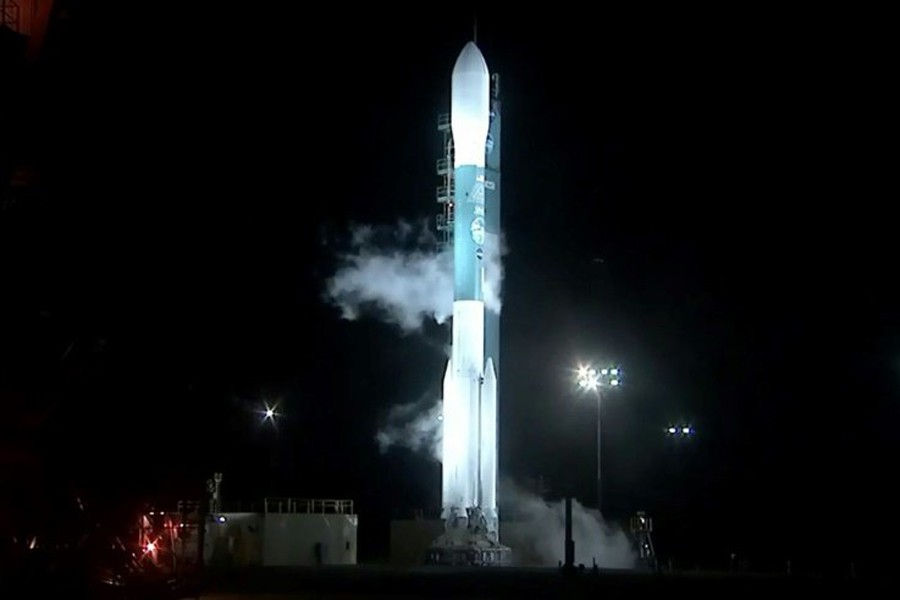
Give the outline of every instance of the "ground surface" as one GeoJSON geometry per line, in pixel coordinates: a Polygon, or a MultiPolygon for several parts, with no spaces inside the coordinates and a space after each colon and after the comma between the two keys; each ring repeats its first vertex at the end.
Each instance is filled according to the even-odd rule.
{"type": "Polygon", "coordinates": [[[767,600],[784,597],[801,598],[876,597],[880,599],[900,597],[896,576],[890,573],[881,578],[851,579],[841,573],[830,577],[783,576],[718,573],[665,573],[576,570],[568,573],[555,569],[496,568],[471,569],[440,568],[400,570],[383,567],[335,567],[329,568],[258,569],[223,573],[207,572],[199,580],[185,581],[180,593],[173,593],[170,584],[151,586],[142,584],[129,589],[103,586],[79,572],[47,572],[38,577],[0,577],[0,598],[95,598],[99,600],[182,600],[188,598],[207,600],[340,600],[401,598],[411,600],[430,598],[479,600],[537,598],[553,599],[604,598],[715,598],[767,600]]]}
{"type": "Polygon", "coordinates": [[[840,577],[824,578],[701,573],[666,574],[623,572],[592,572],[588,570],[566,574],[556,569],[421,569],[408,571],[359,567],[353,568],[254,571],[212,578],[206,582],[203,600],[255,600],[324,599],[347,600],[359,598],[465,598],[475,600],[501,598],[609,598],[662,597],[719,598],[750,597],[763,600],[770,596],[811,597],[815,595],[831,597],[859,596],[871,591],[881,597],[893,590],[891,582],[854,580],[840,577]]]}

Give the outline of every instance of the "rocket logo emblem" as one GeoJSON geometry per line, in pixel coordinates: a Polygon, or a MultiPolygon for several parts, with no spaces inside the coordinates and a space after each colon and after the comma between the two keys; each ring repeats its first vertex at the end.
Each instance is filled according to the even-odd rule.
{"type": "Polygon", "coordinates": [[[484,199],[484,183],[480,182],[476,182],[472,187],[472,191],[470,196],[470,200],[477,203],[483,203],[484,199]]]}
{"type": "Polygon", "coordinates": [[[470,229],[473,241],[480,246],[484,243],[485,235],[484,219],[481,217],[476,217],[472,222],[470,229]]]}

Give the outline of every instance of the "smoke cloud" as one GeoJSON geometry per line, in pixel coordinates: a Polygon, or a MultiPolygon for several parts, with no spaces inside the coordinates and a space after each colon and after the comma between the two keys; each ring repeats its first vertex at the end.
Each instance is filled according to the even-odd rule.
{"type": "MultiPolygon", "coordinates": [[[[369,309],[373,310],[379,317],[407,332],[417,331],[429,320],[443,325],[452,315],[454,281],[452,249],[436,250],[437,242],[426,222],[417,225],[402,222],[390,230],[371,226],[356,226],[351,233],[351,249],[340,257],[341,265],[333,277],[327,282],[326,293],[328,301],[340,308],[343,318],[355,321],[369,309]]],[[[501,292],[503,273],[501,258],[505,251],[502,247],[486,254],[484,293],[487,308],[499,314],[501,307],[501,292]]]]}
{"type": "MultiPolygon", "coordinates": [[[[501,515],[501,541],[514,548],[514,561],[523,566],[557,566],[564,556],[565,528],[565,507],[563,501],[549,502],[535,494],[523,489],[510,480],[505,479],[500,481],[501,515]]],[[[573,499],[572,513],[575,548],[575,563],[590,567],[595,559],[599,568],[624,569],[634,568],[637,559],[630,540],[621,528],[607,524],[598,511],[587,509],[573,499]]]]}
{"type": "Polygon", "coordinates": [[[392,407],[387,416],[385,424],[377,433],[376,440],[382,453],[386,452],[392,446],[406,447],[414,451],[426,453],[439,462],[441,461],[442,439],[441,402],[433,402],[421,401],[392,407]]]}
{"type": "MultiPolygon", "coordinates": [[[[563,501],[548,501],[518,485],[510,479],[501,479],[499,486],[501,529],[501,542],[513,548],[513,561],[520,566],[541,567],[556,567],[564,557],[565,529],[565,507],[563,501]]],[[[618,569],[630,569],[636,567],[637,557],[630,539],[620,527],[606,523],[598,511],[586,508],[573,499],[572,514],[576,564],[593,565],[595,560],[599,568],[618,569]]],[[[423,400],[392,407],[376,437],[381,451],[385,452],[392,446],[404,447],[441,461],[442,436],[441,402],[423,400]]]]}
{"type": "Polygon", "coordinates": [[[484,257],[485,263],[485,278],[483,284],[483,291],[485,306],[494,313],[500,314],[502,306],[501,296],[504,273],[502,258],[508,253],[508,249],[502,236],[498,245],[488,247],[484,257]]]}

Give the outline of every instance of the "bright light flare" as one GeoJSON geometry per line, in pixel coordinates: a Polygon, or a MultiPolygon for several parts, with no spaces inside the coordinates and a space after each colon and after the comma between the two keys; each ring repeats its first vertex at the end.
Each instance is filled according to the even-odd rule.
{"type": "Polygon", "coordinates": [[[269,421],[274,423],[276,418],[280,416],[280,412],[277,412],[277,403],[271,405],[266,402],[264,404],[264,409],[260,412],[262,415],[262,421],[269,421]]]}
{"type": "Polygon", "coordinates": [[[599,375],[596,369],[584,366],[578,366],[576,382],[578,386],[583,390],[594,391],[600,386],[600,382],[599,375]]]}
{"type": "Polygon", "coordinates": [[[674,426],[668,426],[665,430],[669,435],[674,436],[678,435],[683,437],[692,436],[696,433],[692,426],[688,425],[681,424],[674,426]]]}
{"type": "Polygon", "coordinates": [[[589,366],[581,365],[576,370],[576,375],[575,379],[579,388],[586,391],[595,391],[602,387],[619,387],[622,383],[620,376],[621,371],[617,368],[607,368],[597,369],[589,366]]]}
{"type": "Polygon", "coordinates": [[[155,551],[156,549],[156,544],[154,541],[150,541],[146,543],[145,548],[145,552],[147,553],[151,553],[155,551]]]}

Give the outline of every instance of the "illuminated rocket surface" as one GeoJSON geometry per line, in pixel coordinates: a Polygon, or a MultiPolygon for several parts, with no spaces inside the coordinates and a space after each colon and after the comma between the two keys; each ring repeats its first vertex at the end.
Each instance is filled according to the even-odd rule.
{"type": "Polygon", "coordinates": [[[499,103],[492,92],[490,72],[477,45],[471,42],[464,47],[454,66],[451,85],[451,126],[453,141],[454,221],[453,225],[454,295],[452,330],[452,351],[443,382],[443,460],[442,505],[443,518],[451,522],[483,517],[489,533],[497,534],[497,434],[499,315],[485,304],[486,281],[494,281],[490,269],[499,267],[500,174],[499,169],[499,103]]]}

